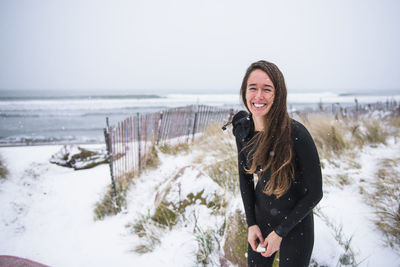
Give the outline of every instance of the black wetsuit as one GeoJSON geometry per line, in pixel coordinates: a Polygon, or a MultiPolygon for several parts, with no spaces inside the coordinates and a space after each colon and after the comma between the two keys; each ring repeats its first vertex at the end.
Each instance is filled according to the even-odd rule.
{"type": "MultiPolygon", "coordinates": [[[[238,153],[238,160],[240,187],[248,226],[258,225],[265,239],[271,231],[275,231],[281,238],[279,267],[297,267],[308,266],[313,248],[314,236],[313,214],[312,210],[322,197],[322,179],[319,158],[316,148],[311,136],[305,127],[299,122],[292,120],[292,134],[295,159],[295,180],[288,191],[278,199],[274,195],[268,196],[262,192],[270,176],[269,170],[265,171],[254,189],[253,175],[245,172],[244,166],[250,167],[246,161],[248,150],[241,150],[255,134],[252,118],[246,112],[242,111],[233,116],[233,132],[236,138],[238,153]]],[[[258,253],[253,251],[249,244],[248,249],[248,266],[271,266],[275,255],[267,258],[258,253]]]]}

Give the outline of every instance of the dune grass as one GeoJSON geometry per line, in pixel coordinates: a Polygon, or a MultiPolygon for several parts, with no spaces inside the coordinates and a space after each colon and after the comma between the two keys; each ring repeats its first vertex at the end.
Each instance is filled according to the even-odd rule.
{"type": "Polygon", "coordinates": [[[166,154],[177,155],[178,153],[187,152],[189,151],[190,145],[189,143],[178,143],[173,145],[167,142],[164,142],[164,143],[158,146],[158,148],[161,152],[166,154]]]}
{"type": "MultiPolygon", "coordinates": [[[[94,213],[94,220],[103,220],[107,216],[111,215],[115,215],[121,211],[127,205],[126,200],[126,196],[130,186],[133,182],[133,178],[139,174],[132,172],[128,173],[121,177],[115,178],[115,196],[111,185],[109,185],[101,200],[95,204],[94,213]]],[[[158,155],[157,149],[154,145],[150,147],[149,151],[146,155],[144,163],[144,169],[154,169],[158,167],[161,163],[158,155]]]]}
{"type": "MultiPolygon", "coordinates": [[[[236,147],[231,130],[229,129],[225,131],[222,130],[220,125],[216,123],[211,123],[205,130],[201,136],[194,141],[194,149],[202,150],[205,155],[204,156],[210,155],[213,156],[217,155],[219,159],[225,159],[230,157],[236,153],[236,147]]],[[[202,158],[197,161],[201,162],[202,158]]]]}
{"type": "MultiPolygon", "coordinates": [[[[387,139],[390,135],[388,128],[389,125],[396,125],[398,120],[396,117],[389,117],[383,120],[375,117],[365,116],[360,118],[348,117],[339,119],[330,114],[318,113],[311,113],[309,114],[300,114],[299,117],[300,121],[305,124],[305,125],[310,132],[316,144],[321,158],[330,160],[333,157],[337,158],[356,149],[358,150],[367,145],[371,145],[386,144],[387,139]]],[[[391,131],[393,135],[396,131],[391,131]]]]}
{"type": "Polygon", "coordinates": [[[144,164],[143,169],[156,169],[160,164],[161,163],[158,155],[157,149],[155,145],[152,145],[149,150],[147,154],[146,152],[146,156],[144,164]]]}
{"type": "Polygon", "coordinates": [[[211,255],[215,249],[215,244],[216,236],[213,230],[212,229],[208,229],[204,231],[200,228],[198,226],[195,232],[195,238],[198,245],[198,248],[196,252],[196,257],[197,263],[201,265],[202,266],[209,266],[211,263],[213,267],[217,264],[214,262],[212,262],[211,255]]]}
{"type": "Polygon", "coordinates": [[[157,207],[155,212],[151,219],[159,224],[168,227],[170,231],[174,225],[176,225],[179,215],[178,213],[169,207],[169,203],[163,202],[161,202],[157,207]]]}
{"type": "Polygon", "coordinates": [[[107,216],[111,215],[115,215],[121,211],[127,205],[126,198],[127,192],[131,183],[132,178],[132,174],[129,174],[121,178],[115,180],[116,191],[116,195],[114,197],[113,192],[112,185],[109,185],[101,200],[95,204],[94,213],[94,220],[103,220],[107,216]]]}
{"type": "Polygon", "coordinates": [[[239,193],[239,182],[237,165],[237,161],[236,157],[231,157],[224,160],[219,161],[212,164],[206,165],[204,168],[209,177],[214,181],[222,188],[227,192],[229,192],[235,195],[235,194],[239,193]]]}
{"type": "Polygon", "coordinates": [[[239,193],[239,188],[237,162],[237,151],[232,134],[230,130],[222,131],[220,125],[216,124],[211,124],[206,129],[202,136],[195,141],[194,146],[195,149],[199,149],[202,153],[197,160],[198,163],[202,164],[204,170],[211,179],[227,192],[235,195],[239,193]],[[208,162],[205,158],[211,155],[213,156],[213,160],[208,162]]]}
{"type": "Polygon", "coordinates": [[[226,232],[224,247],[223,245],[224,254],[225,258],[230,262],[235,265],[242,266],[247,266],[247,260],[246,256],[248,246],[247,243],[247,225],[244,214],[241,211],[237,210],[227,218],[228,224],[227,222],[226,227],[225,234],[226,232]]]}
{"type": "MultiPolygon", "coordinates": [[[[210,235],[209,231],[205,232],[199,232],[199,228],[196,223],[198,219],[192,207],[195,206],[203,206],[210,210],[210,214],[223,216],[227,205],[225,198],[216,192],[209,195],[204,194],[205,190],[195,192],[191,192],[186,195],[181,195],[180,190],[171,190],[176,186],[180,187],[180,182],[176,182],[185,172],[186,166],[179,170],[173,178],[168,180],[168,184],[161,187],[157,187],[157,192],[155,200],[156,209],[151,214],[149,210],[148,216],[142,216],[126,226],[141,239],[141,244],[137,245],[134,251],[141,254],[151,252],[157,246],[165,231],[171,231],[178,225],[187,227],[189,224],[194,228],[193,233],[199,245],[197,259],[199,264],[204,264],[209,261],[210,235]],[[187,208],[192,209],[194,218],[188,218],[187,208]],[[154,239],[154,232],[158,233],[157,239],[154,239]]],[[[195,167],[189,167],[192,169],[195,167]]]]}
{"type": "Polygon", "coordinates": [[[6,179],[7,175],[8,177],[9,172],[5,163],[5,162],[1,156],[0,154],[0,179],[6,179]]]}
{"type": "Polygon", "coordinates": [[[387,244],[391,247],[396,249],[400,255],[400,187],[399,189],[400,181],[400,172],[398,167],[400,162],[400,157],[393,159],[386,158],[381,160],[379,164],[379,168],[375,174],[374,180],[370,183],[372,190],[365,193],[366,200],[375,210],[377,217],[374,222],[377,227],[384,235],[386,240],[385,244],[387,244]]]}
{"type": "Polygon", "coordinates": [[[160,239],[162,235],[163,227],[156,223],[152,219],[149,211],[146,215],[141,215],[134,223],[126,224],[126,228],[130,229],[131,233],[136,234],[140,239],[140,244],[136,245],[133,251],[139,254],[143,254],[152,252],[161,242],[160,239]]]}
{"type": "Polygon", "coordinates": [[[321,159],[324,159],[328,162],[332,164],[336,164],[336,159],[340,157],[347,150],[349,150],[353,147],[354,143],[350,141],[346,133],[348,128],[345,127],[346,123],[342,121],[336,120],[333,115],[321,114],[313,114],[300,114],[299,119],[306,127],[312,136],[316,145],[321,159]]]}
{"type": "Polygon", "coordinates": [[[386,144],[386,140],[388,136],[388,134],[384,129],[384,127],[382,127],[382,122],[377,120],[378,119],[374,119],[372,120],[364,120],[365,133],[364,135],[365,141],[369,144],[378,144],[383,143],[381,144],[386,144]]]}
{"type": "MultiPolygon", "coordinates": [[[[352,240],[352,236],[348,237],[344,236],[342,225],[337,225],[324,213],[323,213],[322,209],[317,206],[314,210],[315,215],[322,219],[327,226],[331,229],[334,236],[339,245],[343,248],[343,253],[340,255],[339,260],[336,266],[353,266],[355,267],[360,265],[356,260],[356,255],[353,248],[351,244],[352,240]]],[[[315,259],[312,266],[319,266],[315,259]]]]}
{"type": "Polygon", "coordinates": [[[388,117],[387,123],[390,127],[389,131],[389,135],[395,136],[398,137],[400,136],[400,110],[399,110],[395,113],[388,117]]]}

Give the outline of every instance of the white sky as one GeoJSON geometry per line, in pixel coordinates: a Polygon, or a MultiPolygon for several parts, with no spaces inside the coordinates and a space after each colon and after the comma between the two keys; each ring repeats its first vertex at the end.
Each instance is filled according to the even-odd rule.
{"type": "Polygon", "coordinates": [[[151,0],[147,1],[99,0],[88,1],[82,0],[0,0],[0,89],[132,89],[135,93],[180,92],[237,92],[245,70],[251,62],[261,59],[272,61],[281,67],[290,90],[357,91],[390,89],[400,91],[400,30],[400,0],[304,0],[257,1],[213,0],[151,0]]]}

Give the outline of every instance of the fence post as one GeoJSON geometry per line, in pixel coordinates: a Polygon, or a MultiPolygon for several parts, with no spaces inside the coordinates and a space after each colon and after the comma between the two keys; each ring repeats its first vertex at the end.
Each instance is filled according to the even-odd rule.
{"type": "Polygon", "coordinates": [[[195,111],[195,116],[194,121],[192,135],[192,142],[194,141],[194,137],[197,129],[196,128],[198,117],[198,108],[196,112],[195,111]]]}
{"type": "Polygon", "coordinates": [[[141,172],[141,146],[140,129],[140,115],[141,114],[137,113],[137,128],[138,144],[138,166],[139,176],[141,172]]]}
{"type": "Polygon", "coordinates": [[[119,199],[117,197],[116,188],[113,170],[113,155],[111,146],[110,141],[110,133],[109,128],[110,130],[109,123],[109,119],[110,118],[106,117],[106,122],[107,128],[104,128],[105,143],[106,143],[107,154],[108,164],[109,162],[110,173],[112,185],[112,196],[116,204],[117,208],[116,209],[114,205],[114,212],[117,213],[120,208],[119,201],[119,199]]]}
{"type": "Polygon", "coordinates": [[[230,113],[229,117],[228,122],[232,121],[232,119],[234,115],[234,109],[232,109],[234,108],[230,109],[230,113]]]}
{"type": "Polygon", "coordinates": [[[359,110],[359,106],[357,98],[354,99],[355,103],[355,108],[356,110],[355,111],[356,115],[355,116],[356,120],[358,120],[359,110]]]}
{"type": "Polygon", "coordinates": [[[157,136],[157,140],[156,144],[159,145],[160,138],[161,134],[161,132],[162,128],[161,130],[163,116],[163,112],[161,110],[160,115],[158,126],[157,136]]]}

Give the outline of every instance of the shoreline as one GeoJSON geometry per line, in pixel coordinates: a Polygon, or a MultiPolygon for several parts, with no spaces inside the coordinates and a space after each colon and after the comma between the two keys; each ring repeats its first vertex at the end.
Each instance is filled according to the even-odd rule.
{"type": "Polygon", "coordinates": [[[13,147],[22,147],[41,146],[51,146],[70,145],[105,145],[105,142],[61,142],[57,143],[41,143],[23,144],[0,144],[0,148],[13,147]]]}

